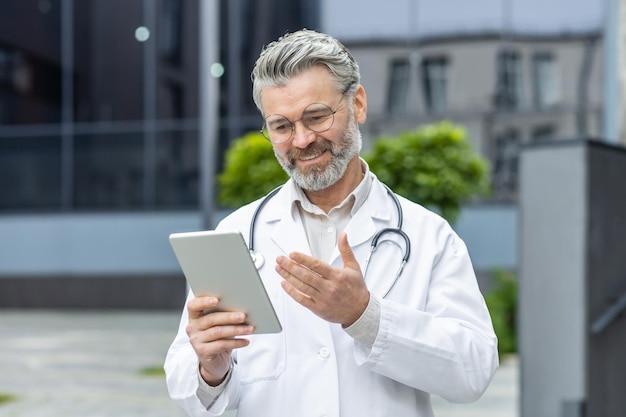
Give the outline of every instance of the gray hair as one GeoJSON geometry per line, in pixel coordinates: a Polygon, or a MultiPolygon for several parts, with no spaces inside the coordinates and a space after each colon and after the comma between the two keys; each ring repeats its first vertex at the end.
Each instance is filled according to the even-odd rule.
{"type": "Polygon", "coordinates": [[[335,76],[337,89],[343,93],[350,87],[354,92],[360,81],[360,74],[358,65],[346,47],[339,41],[329,35],[305,29],[286,34],[265,47],[257,60],[251,75],[253,83],[253,99],[258,109],[261,110],[261,93],[263,88],[284,86],[290,79],[317,65],[323,65],[335,76]]]}

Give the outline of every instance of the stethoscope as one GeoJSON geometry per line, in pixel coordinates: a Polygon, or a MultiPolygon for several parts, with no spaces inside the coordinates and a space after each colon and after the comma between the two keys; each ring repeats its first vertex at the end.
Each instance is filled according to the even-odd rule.
{"type": "MultiPolygon", "coordinates": [[[[400,203],[397,197],[390,188],[383,184],[388,194],[392,199],[396,208],[398,216],[397,227],[384,228],[378,231],[373,237],[369,253],[366,259],[365,268],[363,275],[365,279],[372,256],[378,248],[384,234],[396,234],[403,238],[405,243],[402,260],[394,278],[384,294],[383,298],[389,293],[402,273],[405,266],[409,259],[411,247],[408,235],[402,230],[403,222],[403,211],[400,203]]],[[[264,258],[262,254],[255,251],[254,246],[254,234],[256,223],[258,216],[268,201],[283,187],[279,186],[268,194],[259,204],[253,214],[250,225],[249,236],[249,251],[256,268],[259,269],[264,265],[264,258]]],[[[391,239],[386,240],[400,246],[398,243],[391,239]]]]}

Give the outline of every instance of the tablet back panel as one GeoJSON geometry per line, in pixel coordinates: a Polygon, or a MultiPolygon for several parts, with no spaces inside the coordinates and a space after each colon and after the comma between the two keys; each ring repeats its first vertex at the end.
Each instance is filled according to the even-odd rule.
{"type": "Polygon", "coordinates": [[[255,326],[255,333],[273,333],[280,332],[282,328],[243,238],[239,231],[199,231],[197,232],[175,233],[170,235],[169,240],[183,272],[192,290],[195,295],[215,295],[221,300],[218,310],[247,312],[248,322],[255,326]]]}

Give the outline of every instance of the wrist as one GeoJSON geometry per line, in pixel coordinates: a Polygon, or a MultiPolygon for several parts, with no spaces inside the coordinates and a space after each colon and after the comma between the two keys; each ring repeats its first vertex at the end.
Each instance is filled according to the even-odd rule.
{"type": "Polygon", "coordinates": [[[200,364],[199,370],[201,378],[209,385],[214,387],[219,385],[224,382],[227,376],[230,369],[229,367],[226,372],[220,377],[217,377],[206,370],[200,364]]]}
{"type": "Polygon", "coordinates": [[[347,322],[343,323],[341,323],[344,329],[350,327],[360,320],[360,319],[365,313],[370,303],[371,296],[369,292],[367,292],[367,296],[364,303],[361,303],[361,307],[354,316],[350,318],[347,322]]]}

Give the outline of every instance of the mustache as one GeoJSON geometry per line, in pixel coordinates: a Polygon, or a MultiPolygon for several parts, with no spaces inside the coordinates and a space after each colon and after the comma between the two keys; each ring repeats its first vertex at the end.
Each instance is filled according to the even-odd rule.
{"type": "Polygon", "coordinates": [[[320,142],[313,142],[305,148],[293,148],[288,151],[286,155],[288,161],[293,164],[296,160],[319,156],[327,150],[334,154],[334,149],[331,143],[327,141],[322,141],[320,142]]]}

